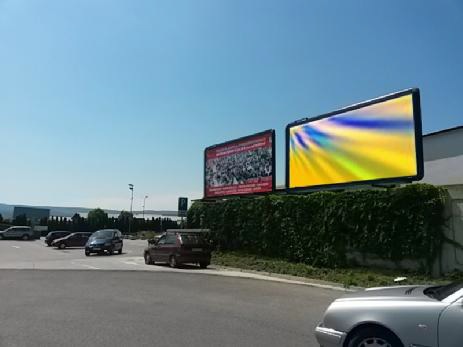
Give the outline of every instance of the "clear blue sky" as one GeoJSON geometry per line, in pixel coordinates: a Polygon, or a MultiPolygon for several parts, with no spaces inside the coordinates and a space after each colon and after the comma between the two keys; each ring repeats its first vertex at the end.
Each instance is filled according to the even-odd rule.
{"type": "Polygon", "coordinates": [[[124,1],[0,0],[0,107],[1,135],[0,203],[129,208],[128,182],[135,185],[135,208],[140,208],[144,194],[148,194],[147,209],[176,209],[176,196],[202,197],[203,148],[209,145],[270,128],[277,129],[277,183],[284,183],[284,125],[294,120],[323,113],[366,99],[414,86],[421,87],[424,131],[429,132],[462,124],[463,58],[463,1],[286,1],[254,0],[124,1]]]}

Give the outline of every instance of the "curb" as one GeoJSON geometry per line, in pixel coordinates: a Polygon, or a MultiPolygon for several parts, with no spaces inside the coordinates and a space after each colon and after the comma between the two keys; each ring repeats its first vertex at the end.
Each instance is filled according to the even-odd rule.
{"type": "MultiPolygon", "coordinates": [[[[319,288],[328,289],[346,292],[355,292],[360,290],[364,290],[366,288],[354,286],[346,287],[339,283],[320,280],[308,278],[274,273],[261,271],[236,268],[219,265],[214,266],[218,271],[231,272],[238,272],[249,276],[236,276],[234,277],[249,278],[292,284],[302,285],[319,288]]],[[[229,275],[224,275],[225,276],[231,276],[229,275]]]]}

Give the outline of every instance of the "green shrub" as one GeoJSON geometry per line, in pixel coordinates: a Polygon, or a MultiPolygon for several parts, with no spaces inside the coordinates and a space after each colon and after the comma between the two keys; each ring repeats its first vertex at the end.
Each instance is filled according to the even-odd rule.
{"type": "Polygon", "coordinates": [[[375,254],[383,259],[398,261],[408,258],[424,261],[429,271],[433,261],[440,252],[444,238],[441,229],[444,223],[443,213],[444,201],[442,189],[426,184],[414,184],[400,188],[384,190],[366,190],[335,192],[320,192],[303,195],[271,195],[249,199],[229,199],[213,203],[195,202],[188,211],[188,226],[212,229],[214,243],[219,250],[242,250],[260,255],[276,257],[295,262],[299,262],[315,266],[347,266],[346,253],[350,250],[375,254]]]}

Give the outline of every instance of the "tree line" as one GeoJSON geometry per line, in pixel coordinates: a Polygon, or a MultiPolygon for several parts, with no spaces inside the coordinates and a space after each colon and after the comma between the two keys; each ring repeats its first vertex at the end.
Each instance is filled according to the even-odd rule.
{"type": "MultiPolygon", "coordinates": [[[[114,229],[119,229],[123,234],[136,233],[140,231],[152,231],[161,232],[173,228],[179,228],[178,222],[169,218],[153,217],[150,219],[136,218],[129,212],[125,211],[121,211],[118,217],[109,217],[105,210],[98,208],[89,211],[87,218],[81,216],[77,212],[72,218],[62,217],[57,217],[43,218],[39,225],[48,227],[48,231],[55,231],[90,232],[105,228],[114,229]]],[[[16,225],[32,225],[26,215],[19,215],[9,224],[16,225]]],[[[0,214],[0,223],[9,221],[4,219],[0,214]]]]}

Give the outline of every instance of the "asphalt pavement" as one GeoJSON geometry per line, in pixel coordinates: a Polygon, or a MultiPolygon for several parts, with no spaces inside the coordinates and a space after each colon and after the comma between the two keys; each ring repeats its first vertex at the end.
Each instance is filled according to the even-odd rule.
{"type": "Polygon", "coordinates": [[[173,270],[165,266],[146,266],[141,255],[147,241],[125,240],[124,255],[85,257],[83,249],[71,249],[59,250],[47,247],[40,241],[0,241],[0,347],[21,346],[179,346],[317,346],[313,334],[313,330],[326,308],[332,300],[342,295],[340,291],[299,285],[225,276],[210,276],[220,270],[187,267],[173,270]]]}
{"type": "Polygon", "coordinates": [[[85,256],[84,252],[84,248],[67,248],[62,250],[52,247],[47,247],[43,238],[39,240],[24,241],[20,240],[0,240],[0,268],[5,269],[15,269],[19,268],[26,269],[111,269],[131,270],[138,265],[144,265],[143,257],[143,250],[147,245],[147,241],[143,240],[124,240],[123,254],[119,255],[117,253],[113,256],[93,254],[89,257],[85,256]]]}

